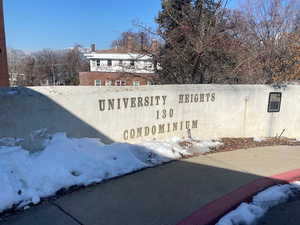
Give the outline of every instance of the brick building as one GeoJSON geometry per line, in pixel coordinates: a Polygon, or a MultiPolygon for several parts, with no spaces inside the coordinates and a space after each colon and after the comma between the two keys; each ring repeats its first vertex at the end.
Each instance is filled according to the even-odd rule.
{"type": "MultiPolygon", "coordinates": [[[[105,50],[96,50],[95,45],[92,45],[90,53],[85,54],[85,55],[89,61],[90,67],[90,72],[82,72],[79,74],[80,80],[80,85],[110,86],[131,86],[148,85],[155,84],[155,81],[158,75],[155,72],[153,61],[151,56],[144,54],[133,49],[133,41],[130,36],[126,42],[125,47],[121,48],[116,48],[105,50]]],[[[151,49],[153,50],[157,49],[158,45],[157,41],[153,41],[151,49]]]]}
{"type": "Polygon", "coordinates": [[[5,37],[4,21],[3,8],[3,2],[4,1],[0,0],[0,87],[3,86],[9,86],[9,78],[7,60],[6,44],[5,37]]]}

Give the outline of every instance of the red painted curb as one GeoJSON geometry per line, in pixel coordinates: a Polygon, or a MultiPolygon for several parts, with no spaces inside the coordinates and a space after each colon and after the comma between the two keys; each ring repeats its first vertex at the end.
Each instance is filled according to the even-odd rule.
{"type": "Polygon", "coordinates": [[[294,170],[272,176],[271,177],[261,178],[254,181],[239,188],[228,194],[227,194],[220,198],[211,202],[204,206],[182,221],[176,225],[215,225],[221,217],[222,218],[226,214],[234,209],[238,206],[243,202],[247,202],[251,200],[252,196],[264,190],[269,187],[273,186],[277,184],[288,183],[295,180],[300,179],[300,169],[294,170]]]}
{"type": "Polygon", "coordinates": [[[290,182],[300,179],[300,169],[296,169],[296,170],[289,171],[284,173],[278,174],[271,177],[269,178],[279,180],[287,182],[290,182]]]}

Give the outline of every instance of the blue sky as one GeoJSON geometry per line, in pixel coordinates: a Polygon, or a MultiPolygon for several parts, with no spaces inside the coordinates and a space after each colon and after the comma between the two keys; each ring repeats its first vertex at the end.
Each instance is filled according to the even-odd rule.
{"type": "MultiPolygon", "coordinates": [[[[134,27],[132,21],[138,20],[150,26],[154,26],[154,19],[161,7],[161,0],[90,0],[88,1],[80,0],[4,0],[7,45],[10,47],[27,51],[34,51],[46,48],[60,49],[70,47],[77,43],[88,47],[92,43],[96,43],[98,49],[108,48],[112,40],[116,39],[122,31],[125,31],[134,27]]],[[[234,7],[239,0],[231,0],[230,6],[234,7]]]]}

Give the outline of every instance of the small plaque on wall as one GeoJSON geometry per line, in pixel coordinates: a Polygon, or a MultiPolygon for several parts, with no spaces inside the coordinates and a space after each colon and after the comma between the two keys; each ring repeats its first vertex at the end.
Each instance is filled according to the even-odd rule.
{"type": "Polygon", "coordinates": [[[271,92],[269,96],[268,111],[268,112],[272,113],[276,112],[280,112],[281,104],[282,93],[280,92],[271,92]]]}

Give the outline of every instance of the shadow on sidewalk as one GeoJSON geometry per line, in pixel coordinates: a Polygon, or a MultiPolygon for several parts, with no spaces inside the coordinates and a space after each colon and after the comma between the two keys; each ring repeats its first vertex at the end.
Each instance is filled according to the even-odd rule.
{"type": "Polygon", "coordinates": [[[104,225],[118,225],[122,224],[139,225],[174,225],[208,203],[236,189],[261,177],[256,175],[194,163],[185,160],[183,161],[176,161],[153,168],[151,168],[115,179],[109,180],[93,186],[81,189],[49,201],[41,205],[7,218],[0,223],[2,225],[56,225],[65,224],[104,225]]]}

